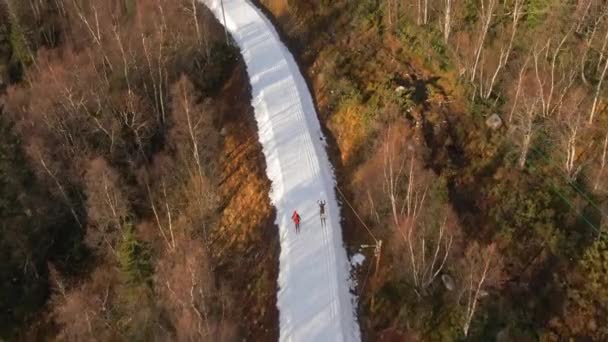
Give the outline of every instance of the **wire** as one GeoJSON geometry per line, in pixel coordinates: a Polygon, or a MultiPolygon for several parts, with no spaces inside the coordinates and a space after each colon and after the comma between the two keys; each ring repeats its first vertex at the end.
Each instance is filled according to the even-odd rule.
{"type": "MultiPolygon", "coordinates": [[[[550,189],[559,196],[570,208],[575,214],[579,216],[592,228],[596,231],[600,233],[601,229],[597,227],[583,214],[578,211],[572,203],[572,202],[567,199],[561,192],[557,190],[557,188],[554,183],[552,185],[553,189],[550,189]]],[[[537,154],[543,154],[540,152],[535,148],[531,147],[531,150],[537,154]]],[[[568,184],[572,185],[569,181],[568,184]]],[[[561,173],[560,171],[560,175],[563,176],[561,173]]]]}
{"type": "Polygon", "coordinates": [[[336,184],[336,188],[341,196],[347,204],[351,209],[355,215],[365,228],[369,234],[375,242],[377,245],[379,240],[375,237],[371,230],[358,214],[356,210],[354,208],[350,203],[346,197],[342,192],[339,186],[337,185],[336,184]]]}
{"type": "Polygon", "coordinates": [[[369,279],[369,276],[371,272],[371,269],[373,264],[371,261],[368,266],[368,267],[365,279],[364,280],[363,285],[360,290],[360,294],[359,295],[363,294],[369,279]]]}
{"type": "MultiPolygon", "coordinates": [[[[573,187],[579,194],[597,210],[604,216],[608,216],[599,206],[596,202],[591,199],[586,193],[586,192],[581,189],[564,174],[560,170],[559,172],[561,177],[563,177],[569,185],[573,187]]],[[[534,151],[543,156],[548,163],[549,164],[556,163],[550,159],[546,154],[533,147],[529,147],[534,151]]],[[[546,132],[542,131],[541,132],[545,137],[552,138],[546,132]]],[[[560,166],[552,165],[557,167],[557,169],[561,169],[558,167],[560,166]]]]}

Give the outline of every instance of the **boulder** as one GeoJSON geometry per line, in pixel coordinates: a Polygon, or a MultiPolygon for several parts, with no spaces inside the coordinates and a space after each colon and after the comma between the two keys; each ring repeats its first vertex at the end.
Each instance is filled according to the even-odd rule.
{"type": "Polygon", "coordinates": [[[488,127],[493,130],[496,130],[501,127],[503,123],[501,117],[496,114],[492,114],[485,122],[488,127]]]}
{"type": "Polygon", "coordinates": [[[496,342],[510,342],[512,339],[510,335],[510,329],[507,327],[502,329],[497,333],[496,338],[496,342]]]}
{"type": "Polygon", "coordinates": [[[441,279],[446,289],[450,291],[454,290],[455,286],[454,281],[451,276],[450,276],[447,274],[442,274],[441,279]]]}

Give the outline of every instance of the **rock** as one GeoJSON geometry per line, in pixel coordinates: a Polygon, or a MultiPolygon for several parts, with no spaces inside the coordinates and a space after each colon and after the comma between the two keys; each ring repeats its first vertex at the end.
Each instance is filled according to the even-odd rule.
{"type": "Polygon", "coordinates": [[[365,260],[365,256],[359,253],[356,254],[351,257],[351,264],[353,267],[357,267],[362,265],[365,260]]]}
{"type": "Polygon", "coordinates": [[[595,319],[590,319],[587,325],[587,326],[589,330],[594,332],[596,331],[598,326],[597,325],[597,321],[596,323],[595,319]]]}
{"type": "Polygon", "coordinates": [[[325,73],[321,72],[319,72],[316,77],[317,77],[317,79],[320,84],[324,84],[326,81],[326,77],[325,73]]]}
{"type": "Polygon", "coordinates": [[[227,135],[227,131],[226,127],[222,127],[220,131],[220,135],[222,136],[226,136],[227,135]]]}
{"type": "Polygon", "coordinates": [[[454,282],[452,278],[452,277],[447,274],[443,274],[441,277],[441,279],[443,283],[447,290],[451,291],[454,290],[455,286],[454,282]]]}
{"type": "Polygon", "coordinates": [[[511,339],[510,333],[510,329],[507,327],[499,331],[496,336],[496,342],[509,342],[511,339]]]}
{"type": "Polygon", "coordinates": [[[396,93],[399,94],[403,94],[406,90],[407,89],[403,86],[398,86],[395,90],[396,93]]]}
{"type": "Polygon", "coordinates": [[[501,118],[496,114],[492,114],[486,121],[486,126],[487,126],[493,130],[496,130],[501,127],[503,123],[501,118]]]}

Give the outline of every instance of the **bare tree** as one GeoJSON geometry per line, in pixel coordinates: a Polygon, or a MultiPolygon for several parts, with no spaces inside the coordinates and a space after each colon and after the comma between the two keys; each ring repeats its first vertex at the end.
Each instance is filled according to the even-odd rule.
{"type": "Polygon", "coordinates": [[[475,60],[471,72],[471,76],[470,81],[474,82],[477,75],[477,70],[480,59],[482,54],[483,48],[487,34],[491,24],[494,13],[495,6],[497,1],[495,0],[488,0],[488,4],[484,6],[485,0],[481,0],[481,19],[482,23],[481,32],[477,46],[475,54],[475,60]]]}
{"type": "Polygon", "coordinates": [[[428,218],[427,206],[430,180],[430,176],[427,171],[423,171],[416,159],[413,152],[407,153],[404,145],[394,138],[390,129],[383,150],[383,171],[384,177],[383,188],[390,204],[393,224],[395,228],[396,244],[398,249],[403,249],[404,262],[412,279],[415,290],[418,295],[422,296],[427,288],[443,270],[452,249],[454,238],[453,216],[447,208],[440,223],[428,218]],[[403,182],[407,182],[407,187],[403,190],[403,182]]]}
{"type": "MultiPolygon", "coordinates": [[[[588,36],[584,41],[585,46],[584,51],[581,58],[581,77],[582,81],[586,84],[588,83],[585,75],[588,53],[592,46],[594,38],[597,32],[599,25],[604,18],[606,14],[604,13],[598,17],[594,23],[593,27],[590,34],[588,36]]],[[[599,70],[601,62],[601,57],[598,63],[598,70],[599,70]]],[[[588,5],[591,6],[591,0],[588,5]]]]}
{"type": "Polygon", "coordinates": [[[423,20],[423,24],[426,25],[428,24],[428,0],[424,0],[423,20]]]}
{"type": "Polygon", "coordinates": [[[577,21],[576,32],[581,32],[581,29],[585,22],[585,20],[594,1],[595,0],[587,0],[587,4],[584,9],[582,14],[577,21]]]}
{"type": "MultiPolygon", "coordinates": [[[[184,76],[175,84],[171,90],[174,100],[175,98],[172,114],[175,124],[170,134],[174,138],[180,149],[184,150],[188,156],[187,158],[194,166],[194,172],[198,177],[199,183],[202,189],[206,183],[206,178],[209,174],[209,168],[212,162],[210,154],[218,148],[219,138],[217,131],[213,126],[212,113],[207,109],[209,105],[197,103],[197,96],[194,87],[187,77],[184,76]],[[182,148],[187,146],[187,150],[182,148]]],[[[204,194],[200,197],[203,198],[204,194]]]]}
{"type": "MultiPolygon", "coordinates": [[[[599,51],[599,57],[597,62],[596,71],[599,72],[601,68],[602,61],[604,60],[607,46],[608,46],[608,32],[606,35],[605,33],[602,43],[602,45],[599,51]]],[[[594,27],[593,32],[595,32],[597,27],[601,21],[604,21],[605,25],[606,25],[605,19],[608,14],[608,6],[604,5],[601,11],[601,13],[596,20],[594,27]]],[[[608,28],[605,27],[604,29],[608,30],[608,28]]]]}
{"type": "Polygon", "coordinates": [[[112,287],[117,281],[115,274],[110,267],[103,265],[93,271],[88,281],[73,288],[68,288],[57,271],[53,271],[50,281],[52,292],[50,301],[52,302],[51,311],[55,322],[60,328],[56,337],[60,340],[67,341],[77,341],[88,340],[93,341],[111,339],[119,331],[112,321],[117,318],[113,316],[112,287]]]}
{"type": "MultiPolygon", "coordinates": [[[[143,183],[145,183],[146,190],[148,199],[150,203],[150,207],[153,213],[156,225],[159,231],[161,236],[166,244],[168,250],[172,250],[176,247],[175,236],[173,229],[172,222],[170,222],[169,227],[170,232],[171,240],[168,238],[165,227],[161,218],[161,213],[157,206],[156,199],[155,199],[150,186],[150,179],[151,177],[149,173],[145,172],[143,175],[143,183]]],[[[166,206],[168,220],[171,221],[170,208],[166,198],[165,182],[164,178],[160,180],[163,185],[163,193],[166,206]]]]}
{"type": "Polygon", "coordinates": [[[583,165],[581,161],[580,136],[580,132],[583,128],[580,124],[580,115],[576,114],[577,115],[571,115],[566,121],[566,144],[565,148],[566,152],[566,159],[564,165],[564,170],[567,176],[570,180],[574,180],[582,169],[583,165]]]}
{"type": "Polygon", "coordinates": [[[522,138],[520,149],[520,153],[518,163],[519,166],[522,170],[525,166],[527,159],[534,132],[535,124],[535,119],[537,115],[537,110],[538,98],[531,103],[532,104],[528,103],[524,112],[520,120],[520,127],[522,138]]]}
{"type": "Polygon", "coordinates": [[[513,102],[512,108],[510,112],[508,121],[509,125],[512,122],[513,116],[517,107],[519,99],[521,93],[522,83],[527,66],[530,60],[530,56],[528,56],[525,61],[522,65],[519,72],[518,77],[517,85],[516,86],[516,90],[513,102]]]}
{"type": "Polygon", "coordinates": [[[451,29],[452,21],[451,23],[452,0],[445,0],[444,21],[443,29],[444,43],[448,44],[451,31],[451,29]]]}
{"type": "Polygon", "coordinates": [[[481,247],[476,241],[470,245],[465,254],[465,277],[463,280],[464,286],[463,288],[466,301],[465,315],[463,325],[463,332],[465,336],[468,336],[469,331],[472,320],[478,308],[480,299],[483,297],[485,287],[499,285],[501,281],[501,268],[500,261],[496,254],[496,246],[492,244],[486,247],[481,247]]]}
{"type": "MultiPolygon", "coordinates": [[[[604,61],[604,66],[600,75],[598,83],[596,87],[594,98],[591,110],[589,116],[588,123],[591,125],[593,122],[597,108],[598,103],[601,92],[604,79],[605,79],[606,73],[608,70],[608,59],[606,59],[605,63],[604,61]]],[[[605,41],[608,41],[608,30],[607,28],[605,37],[605,41]]]]}
{"type": "Polygon", "coordinates": [[[389,27],[393,27],[394,23],[398,22],[399,14],[399,4],[400,4],[399,0],[386,0],[387,18],[389,27]]]}
{"type": "Polygon", "coordinates": [[[87,232],[87,238],[89,243],[94,246],[104,240],[111,252],[115,252],[114,247],[121,234],[124,224],[130,219],[130,204],[124,190],[125,188],[120,179],[118,173],[111,168],[103,158],[98,158],[89,162],[85,178],[85,193],[87,197],[87,211],[90,222],[94,224],[96,228],[90,227],[87,232]]]}
{"type": "MultiPolygon", "coordinates": [[[[100,25],[98,12],[96,7],[93,5],[94,21],[95,19],[94,26],[91,22],[87,17],[84,12],[80,5],[76,0],[72,0],[73,8],[75,9],[76,13],[81,21],[85,26],[92,38],[96,46],[98,51],[102,56],[105,65],[111,73],[113,70],[113,66],[107,53],[105,52],[107,51],[102,42],[103,40],[102,33],[100,29],[100,25]]],[[[104,76],[106,80],[110,79],[107,72],[104,67],[104,76]]]]}
{"type": "Polygon", "coordinates": [[[69,208],[72,215],[76,223],[82,228],[83,226],[77,213],[76,207],[70,198],[63,184],[59,180],[55,173],[48,167],[45,159],[39,149],[34,148],[37,158],[44,170],[53,181],[57,187],[60,193],[62,198],[66,204],[69,208]]]}
{"type": "Polygon", "coordinates": [[[537,79],[542,111],[542,115],[546,117],[554,113],[561,105],[564,97],[573,83],[575,78],[575,71],[571,69],[569,73],[562,69],[561,77],[556,80],[556,71],[558,59],[564,44],[570,35],[574,28],[574,24],[562,38],[553,51],[551,59],[549,74],[550,74],[548,83],[542,77],[539,66],[539,58],[543,51],[543,49],[547,55],[549,53],[550,41],[546,47],[539,49],[535,48],[534,53],[535,70],[537,79]],[[561,95],[557,103],[554,103],[554,96],[556,92],[556,88],[560,88],[561,91],[561,95]],[[545,89],[546,85],[549,88],[547,93],[545,89]]]}
{"type": "Polygon", "coordinates": [[[197,12],[197,2],[196,0],[192,0],[191,4],[191,8],[193,19],[194,24],[196,31],[197,38],[197,42],[200,43],[201,41],[201,31],[199,25],[198,17],[197,12]]]}
{"type": "Polygon", "coordinates": [[[518,27],[519,22],[523,14],[523,7],[524,3],[523,0],[515,0],[514,3],[510,38],[509,38],[506,48],[503,43],[501,47],[500,54],[496,68],[492,76],[488,86],[484,94],[482,86],[481,88],[480,86],[481,96],[486,99],[490,97],[492,93],[498,76],[500,71],[505,68],[508,62],[512,52],[513,47],[513,43],[515,39],[518,27]]]}
{"type": "Polygon", "coordinates": [[[603,178],[604,172],[606,165],[607,161],[608,145],[608,129],[607,131],[604,139],[603,146],[600,161],[600,168],[597,174],[594,186],[594,190],[596,191],[600,188],[601,181],[603,178]]]}
{"type": "Polygon", "coordinates": [[[167,318],[173,327],[177,340],[198,340],[231,341],[235,338],[234,324],[230,322],[230,313],[227,308],[228,304],[223,290],[216,288],[208,257],[202,247],[205,243],[193,237],[180,235],[178,239],[178,248],[167,252],[161,256],[157,266],[155,282],[159,295],[159,302],[166,310],[167,318]],[[219,307],[219,313],[211,307],[219,307]]]}

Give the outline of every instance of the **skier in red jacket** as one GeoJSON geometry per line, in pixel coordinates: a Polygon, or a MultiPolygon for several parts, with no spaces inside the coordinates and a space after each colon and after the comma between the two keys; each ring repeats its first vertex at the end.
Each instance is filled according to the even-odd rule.
{"type": "Polygon", "coordinates": [[[301,220],[300,216],[297,212],[295,209],[291,217],[294,222],[296,231],[296,233],[299,233],[300,229],[300,220],[301,220]]]}

